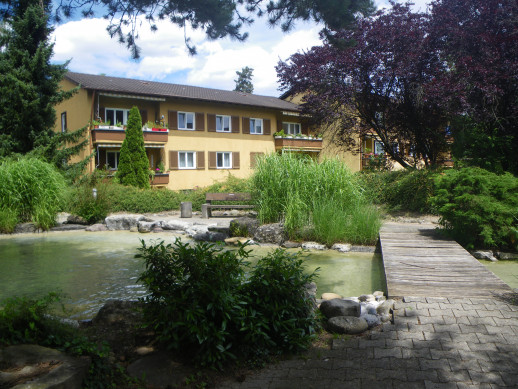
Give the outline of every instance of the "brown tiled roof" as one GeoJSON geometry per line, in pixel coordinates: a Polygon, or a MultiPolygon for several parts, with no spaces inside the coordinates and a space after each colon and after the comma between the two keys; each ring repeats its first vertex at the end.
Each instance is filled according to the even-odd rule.
{"type": "Polygon", "coordinates": [[[69,72],[64,77],[86,89],[115,93],[133,94],[157,97],[191,99],[212,102],[218,102],[276,109],[290,111],[298,111],[298,105],[280,99],[275,97],[250,94],[246,93],[175,84],[147,81],[133,79],[69,72]]]}

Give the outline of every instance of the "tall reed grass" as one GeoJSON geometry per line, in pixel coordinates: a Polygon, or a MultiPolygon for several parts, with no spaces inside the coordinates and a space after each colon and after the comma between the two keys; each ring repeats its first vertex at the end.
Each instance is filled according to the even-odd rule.
{"type": "Polygon", "coordinates": [[[12,232],[17,222],[32,221],[40,228],[48,230],[55,222],[55,218],[57,213],[63,205],[64,196],[66,191],[66,184],[64,178],[55,167],[36,158],[30,157],[23,157],[16,160],[11,159],[5,160],[0,164],[0,230],[4,232],[12,232]]]}
{"type": "Polygon", "coordinates": [[[282,222],[289,237],[293,239],[311,237],[329,245],[341,241],[362,244],[370,244],[375,242],[380,225],[379,216],[375,208],[367,201],[355,176],[344,163],[337,159],[329,159],[319,163],[307,156],[290,153],[268,155],[259,160],[251,182],[258,208],[258,216],[262,223],[282,222]]]}

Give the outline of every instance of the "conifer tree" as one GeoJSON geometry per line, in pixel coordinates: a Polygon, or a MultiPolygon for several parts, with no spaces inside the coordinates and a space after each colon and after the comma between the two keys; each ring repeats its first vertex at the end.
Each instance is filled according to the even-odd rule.
{"type": "Polygon", "coordinates": [[[133,107],[130,111],[126,129],[126,135],[121,148],[118,169],[116,176],[122,184],[142,188],[150,188],[149,177],[149,161],[145,151],[141,117],[140,113],[137,107],[133,107]]]}
{"type": "Polygon", "coordinates": [[[8,155],[12,153],[26,153],[39,146],[47,146],[54,135],[53,129],[56,118],[55,105],[71,96],[74,91],[61,91],[59,85],[66,71],[67,64],[59,65],[49,63],[53,53],[53,44],[48,41],[52,29],[49,25],[48,17],[50,6],[50,0],[22,0],[17,2],[11,17],[5,21],[5,25],[0,36],[0,106],[0,155],[8,155]]]}
{"type": "Polygon", "coordinates": [[[252,83],[253,71],[254,69],[247,66],[240,71],[236,71],[238,79],[234,80],[236,84],[234,91],[239,91],[249,93],[253,93],[254,88],[252,83]]]}

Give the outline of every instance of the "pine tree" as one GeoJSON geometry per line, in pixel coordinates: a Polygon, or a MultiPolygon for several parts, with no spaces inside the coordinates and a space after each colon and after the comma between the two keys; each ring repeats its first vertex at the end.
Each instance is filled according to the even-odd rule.
{"type": "Polygon", "coordinates": [[[47,146],[54,135],[53,129],[56,118],[54,106],[72,95],[74,91],[61,91],[59,84],[66,72],[67,64],[59,65],[51,64],[50,60],[53,54],[53,44],[48,41],[52,29],[49,25],[48,16],[50,9],[50,1],[30,0],[17,1],[11,18],[6,20],[6,26],[0,35],[0,100],[0,155],[8,155],[12,153],[26,153],[39,146],[47,146]]]}
{"type": "Polygon", "coordinates": [[[141,116],[137,107],[133,107],[130,111],[126,129],[126,135],[121,147],[118,169],[116,176],[123,185],[135,186],[141,188],[150,188],[149,177],[149,161],[145,152],[144,141],[142,130],[141,116]]]}
{"type": "Polygon", "coordinates": [[[253,93],[254,88],[252,83],[253,71],[255,69],[247,67],[242,68],[241,72],[236,70],[236,74],[238,75],[238,79],[234,80],[236,84],[234,91],[239,91],[249,93],[253,93]]]}

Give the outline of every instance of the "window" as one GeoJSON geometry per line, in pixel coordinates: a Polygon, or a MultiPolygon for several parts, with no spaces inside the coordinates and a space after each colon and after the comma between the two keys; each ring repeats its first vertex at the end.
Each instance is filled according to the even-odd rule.
{"type": "Polygon", "coordinates": [[[301,128],[299,123],[293,123],[283,122],[282,127],[283,130],[285,134],[296,135],[301,133],[301,128]]]}
{"type": "Polygon", "coordinates": [[[384,148],[382,143],[378,141],[375,141],[374,152],[376,154],[383,154],[385,153],[384,148]]]}
{"type": "Polygon", "coordinates": [[[178,168],[181,169],[195,169],[196,167],[196,159],[195,152],[178,152],[178,168]]]}
{"type": "Polygon", "coordinates": [[[263,132],[263,120],[261,119],[250,118],[250,134],[262,134],[263,132]]]}
{"type": "Polygon", "coordinates": [[[66,112],[63,112],[61,115],[61,132],[64,133],[66,132],[67,126],[67,116],[66,112]]]}
{"type": "Polygon", "coordinates": [[[120,156],[120,152],[114,151],[107,151],[106,154],[106,159],[108,168],[112,170],[116,170],[118,167],[118,163],[120,156]]]}
{"type": "Polygon", "coordinates": [[[216,164],[217,168],[226,169],[231,169],[232,167],[232,153],[230,152],[217,152],[216,155],[216,164]]]}
{"type": "Polygon", "coordinates": [[[125,125],[127,124],[128,115],[129,113],[129,109],[124,109],[106,108],[105,111],[105,122],[109,122],[111,126],[112,125],[116,125],[118,123],[125,125]]]}
{"type": "Polygon", "coordinates": [[[230,116],[224,115],[216,115],[216,131],[219,132],[231,132],[231,125],[230,116]]]}
{"type": "Polygon", "coordinates": [[[181,130],[193,130],[195,129],[194,118],[195,118],[194,113],[188,112],[178,112],[178,129],[181,130]]]}

